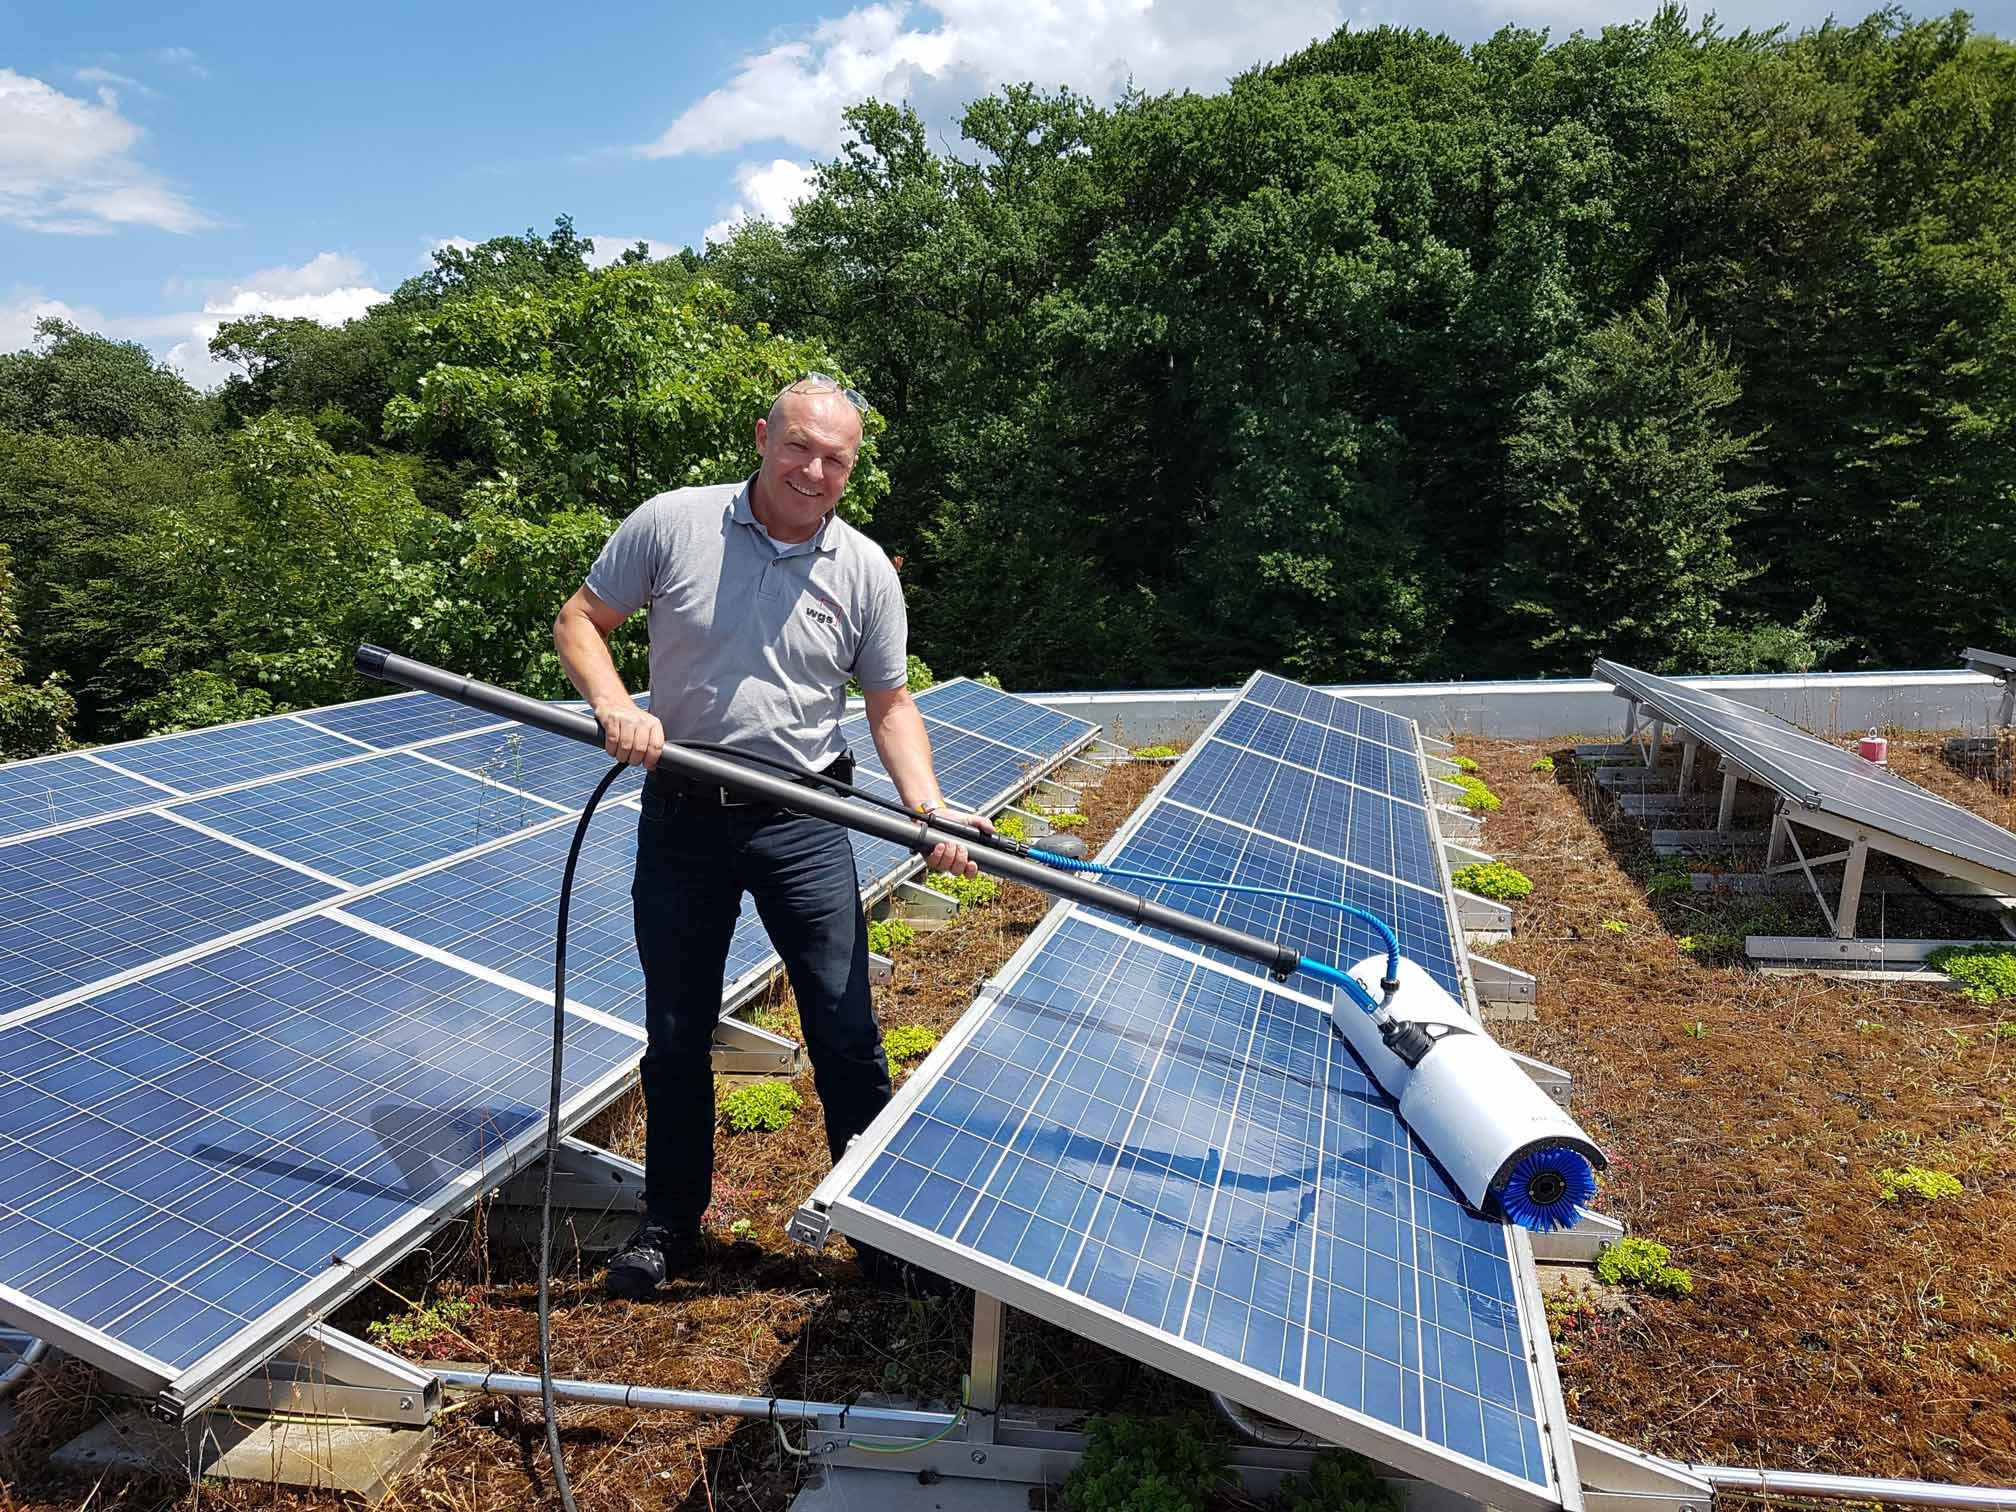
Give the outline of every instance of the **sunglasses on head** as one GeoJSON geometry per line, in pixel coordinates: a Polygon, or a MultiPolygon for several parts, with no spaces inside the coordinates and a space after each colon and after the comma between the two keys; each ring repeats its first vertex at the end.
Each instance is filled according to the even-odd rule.
{"type": "Polygon", "coordinates": [[[800,381],[801,385],[808,386],[817,391],[840,393],[858,412],[866,413],[872,406],[858,390],[844,385],[829,375],[818,372],[808,372],[800,381]]]}

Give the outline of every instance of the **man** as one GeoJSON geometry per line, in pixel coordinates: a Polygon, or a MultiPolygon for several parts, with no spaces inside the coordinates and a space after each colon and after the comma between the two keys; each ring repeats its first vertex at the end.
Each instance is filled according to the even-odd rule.
{"type": "MultiPolygon", "coordinates": [[[[874,745],[908,807],[992,833],[986,817],[947,809],[935,776],[927,733],[907,687],[907,617],[898,579],[885,554],[835,513],[862,445],[860,397],[818,373],[785,387],[754,431],[761,466],[743,483],[677,489],[648,500],[620,526],[554,624],[554,644],[573,684],[596,712],[612,757],[653,767],[667,738],[715,743],[846,779],[853,765],[839,732],[850,674],[863,687],[874,745]],[[641,710],[616,674],[607,639],[636,610],[648,609],[651,711],[641,710]]],[[[641,1073],[647,1109],[645,1217],[611,1265],[605,1286],[612,1297],[641,1298],[702,1259],[701,1217],[711,1198],[715,1113],[709,1048],[721,1005],[724,965],[743,892],[750,892],[795,992],[834,1159],[890,1099],[891,1081],[869,995],[866,928],[850,842],[843,828],[652,771],[643,794],[632,896],[637,945],[645,977],[648,1042],[641,1073]]],[[[915,1287],[922,1279],[879,1252],[860,1250],[863,1273],[884,1284],[915,1287]]],[[[978,871],[962,845],[942,844],[927,857],[931,869],[969,876],[978,871]]]]}

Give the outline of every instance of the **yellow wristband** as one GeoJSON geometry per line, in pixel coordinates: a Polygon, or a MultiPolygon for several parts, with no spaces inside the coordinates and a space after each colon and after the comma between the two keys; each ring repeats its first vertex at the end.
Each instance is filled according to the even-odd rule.
{"type": "Polygon", "coordinates": [[[927,819],[943,810],[945,806],[941,800],[916,804],[916,812],[922,817],[927,819]]]}

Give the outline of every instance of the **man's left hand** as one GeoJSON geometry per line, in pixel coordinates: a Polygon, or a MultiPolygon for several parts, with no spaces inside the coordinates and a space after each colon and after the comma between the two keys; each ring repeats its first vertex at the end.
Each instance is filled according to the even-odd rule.
{"type": "MultiPolygon", "coordinates": [[[[949,873],[956,876],[971,877],[977,875],[979,868],[971,858],[966,846],[951,842],[938,844],[926,857],[929,871],[949,873]]],[[[950,809],[940,809],[931,816],[929,823],[970,827],[988,835],[996,833],[992,821],[983,815],[950,809]]]]}

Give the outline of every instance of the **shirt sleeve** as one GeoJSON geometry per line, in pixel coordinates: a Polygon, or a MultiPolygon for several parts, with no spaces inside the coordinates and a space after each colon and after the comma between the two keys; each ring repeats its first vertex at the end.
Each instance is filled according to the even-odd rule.
{"type": "Polygon", "coordinates": [[[647,604],[659,580],[662,553],[657,509],[648,503],[632,512],[612,533],[586,577],[585,585],[597,598],[627,616],[647,604]]]}
{"type": "Polygon", "coordinates": [[[892,568],[873,596],[873,608],[851,670],[863,689],[872,692],[892,691],[907,686],[907,610],[899,580],[892,568]]]}

